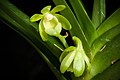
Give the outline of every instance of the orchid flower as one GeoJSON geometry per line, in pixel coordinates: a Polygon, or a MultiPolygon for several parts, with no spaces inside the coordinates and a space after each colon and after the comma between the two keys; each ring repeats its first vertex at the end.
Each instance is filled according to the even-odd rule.
{"type": "Polygon", "coordinates": [[[61,11],[65,9],[65,6],[63,5],[59,5],[55,7],[50,11],[51,7],[52,6],[47,6],[42,9],[41,12],[43,14],[34,14],[30,19],[31,22],[39,21],[40,19],[39,28],[39,32],[41,37],[43,41],[47,41],[49,39],[48,36],[54,36],[59,38],[66,48],[67,46],[65,39],[67,37],[65,36],[60,35],[60,34],[62,30],[62,28],[66,30],[70,30],[72,28],[70,23],[69,22],[65,17],[61,15],[56,13],[57,12],[61,11]]]}
{"type": "Polygon", "coordinates": [[[85,62],[87,64],[88,70],[90,68],[90,64],[89,59],[85,53],[83,47],[82,48],[82,43],[80,39],[74,36],[72,38],[74,42],[76,45],[77,46],[71,46],[65,49],[61,55],[59,59],[61,63],[60,69],[61,73],[65,73],[65,71],[68,71],[73,72],[76,77],[78,77],[82,75],[85,69],[85,62]]]}

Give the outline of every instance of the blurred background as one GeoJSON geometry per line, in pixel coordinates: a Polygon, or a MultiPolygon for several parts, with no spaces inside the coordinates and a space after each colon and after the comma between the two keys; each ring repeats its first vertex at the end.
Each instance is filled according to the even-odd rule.
{"type": "MultiPolygon", "coordinates": [[[[6,80],[6,78],[20,80],[57,80],[53,73],[52,72],[44,61],[41,57],[27,41],[17,33],[6,25],[4,23],[0,22],[0,75],[0,80],[6,80]]],[[[8,0],[11,2],[16,6],[22,11],[27,14],[27,15],[31,17],[32,15],[36,13],[40,13],[40,11],[44,6],[51,5],[54,7],[55,6],[52,0],[8,0]]],[[[119,8],[120,6],[120,0],[106,0],[106,8],[107,12],[106,13],[108,18],[117,8],[119,8]]],[[[91,15],[93,4],[93,0],[82,0],[84,5],[85,5],[86,10],[87,10],[89,15],[91,15]]]]}

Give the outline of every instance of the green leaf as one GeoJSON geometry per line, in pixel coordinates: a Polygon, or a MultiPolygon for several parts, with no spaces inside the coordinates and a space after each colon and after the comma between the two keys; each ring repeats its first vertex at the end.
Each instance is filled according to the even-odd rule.
{"type": "MultiPolygon", "coordinates": [[[[43,55],[46,53],[44,52],[49,52],[50,54],[50,51],[48,51],[45,49],[45,45],[44,47],[43,44],[39,42],[38,44],[38,42],[38,41],[33,39],[33,38],[37,38],[35,37],[33,37],[34,36],[30,33],[27,33],[25,28],[24,30],[24,27],[21,26],[21,25],[11,18],[5,13],[0,9],[0,15],[2,22],[4,20],[7,25],[9,25],[9,27],[13,29],[28,41],[38,52],[43,58],[53,72],[58,79],[59,80],[66,80],[66,78],[62,75],[61,74],[57,68],[56,70],[56,68],[50,61],[47,57],[49,56],[43,55]],[[40,49],[41,46],[43,50],[40,49]],[[29,34],[30,37],[28,37],[29,34]],[[36,41],[37,43],[37,44],[35,43],[36,41]],[[43,51],[44,53],[44,54],[42,53],[43,51]],[[32,36],[30,36],[31,34],[32,36]],[[31,39],[32,38],[32,41],[31,39]],[[39,48],[38,46],[39,45],[39,48]],[[47,51],[44,51],[45,50],[47,51]]],[[[33,29],[34,31],[34,28],[33,29]]]]}
{"type": "Polygon", "coordinates": [[[53,9],[49,12],[54,13],[64,10],[66,8],[65,5],[57,5],[57,6],[53,8],[53,9]]]}
{"type": "Polygon", "coordinates": [[[60,23],[61,23],[63,28],[66,30],[70,30],[72,27],[70,23],[66,18],[61,15],[57,14],[55,14],[55,15],[60,23]]]}
{"type": "Polygon", "coordinates": [[[42,15],[43,14],[49,12],[51,8],[51,6],[47,6],[45,7],[41,10],[42,15]]]}
{"type": "Polygon", "coordinates": [[[97,52],[102,51],[100,50],[104,49],[105,45],[105,43],[109,42],[115,37],[119,34],[120,34],[120,24],[113,27],[113,28],[107,31],[95,40],[92,46],[91,47],[92,59],[93,59],[97,52]]]}
{"type": "Polygon", "coordinates": [[[34,22],[39,20],[44,16],[41,14],[34,14],[30,19],[31,22],[34,22]]]}
{"type": "Polygon", "coordinates": [[[61,66],[60,64],[60,69],[61,73],[66,73],[64,72],[68,69],[72,62],[74,58],[76,51],[73,51],[69,53],[62,61],[61,66]]]}
{"type": "Polygon", "coordinates": [[[18,9],[12,4],[6,0],[0,0],[0,20],[4,22],[6,24],[11,28],[17,32],[27,40],[34,48],[35,45],[35,49],[38,50],[38,49],[45,54],[40,53],[41,55],[45,55],[49,60],[50,62],[48,63],[52,63],[54,66],[53,65],[51,70],[55,72],[52,73],[55,73],[56,77],[57,75],[58,80],[66,80],[65,77],[60,74],[58,69],[59,63],[58,59],[60,54],[61,53],[60,48],[56,47],[56,44],[57,46],[61,45],[63,47],[58,41],[57,42],[55,38],[54,41],[52,39],[54,38],[50,39],[54,42],[55,40],[55,43],[44,43],[40,38],[38,31],[38,24],[36,23],[31,23],[28,16],[26,15],[18,9]],[[58,43],[59,45],[57,45],[58,43]]]}
{"type": "Polygon", "coordinates": [[[105,43],[105,48],[99,52],[98,52],[94,58],[91,63],[91,67],[90,76],[92,78],[96,75],[100,73],[101,73],[116,61],[119,59],[120,59],[120,53],[119,55],[120,51],[120,34],[116,36],[116,37],[106,44],[105,43]]]}
{"type": "Polygon", "coordinates": [[[64,10],[60,12],[68,21],[69,19],[70,24],[71,22],[72,28],[70,31],[69,29],[71,36],[78,36],[76,37],[80,38],[81,42],[82,40],[83,46],[84,48],[86,53],[89,54],[90,51],[88,43],[84,34],[79,23],[78,22],[75,16],[72,11],[68,5],[65,0],[53,0],[53,2],[57,5],[65,5],[66,6],[65,10],[64,10]]]}
{"type": "Polygon", "coordinates": [[[71,5],[72,5],[72,7],[78,20],[78,22],[79,22],[82,29],[89,44],[90,47],[92,43],[96,37],[97,36],[95,28],[92,22],[87,14],[87,13],[84,8],[82,4],[81,0],[69,0],[71,5]]]}
{"type": "Polygon", "coordinates": [[[113,27],[114,27],[119,24],[120,24],[120,15],[119,17],[120,13],[120,8],[116,10],[111,16],[107,18],[108,19],[104,21],[97,30],[97,32],[98,36],[102,35],[104,33],[113,27]]]}
{"type": "Polygon", "coordinates": [[[101,23],[105,20],[106,14],[106,9],[105,0],[94,0],[94,3],[92,17],[92,21],[96,29],[97,28],[98,28],[101,23]]]}
{"type": "Polygon", "coordinates": [[[106,70],[92,78],[91,80],[119,80],[120,78],[119,74],[120,76],[120,60],[116,62],[112,65],[106,69],[106,70]]]}
{"type": "Polygon", "coordinates": [[[75,47],[73,46],[69,46],[71,47],[66,48],[62,53],[60,56],[59,61],[62,62],[62,61],[65,57],[67,55],[75,49],[75,47]]]}
{"type": "MultiPolygon", "coordinates": [[[[31,40],[30,42],[31,44],[41,56],[47,64],[54,74],[58,80],[68,80],[59,72],[58,68],[57,70],[56,68],[50,61],[40,50],[35,44],[31,43],[31,40]]],[[[28,39],[27,39],[28,41],[30,40],[28,39]]]]}

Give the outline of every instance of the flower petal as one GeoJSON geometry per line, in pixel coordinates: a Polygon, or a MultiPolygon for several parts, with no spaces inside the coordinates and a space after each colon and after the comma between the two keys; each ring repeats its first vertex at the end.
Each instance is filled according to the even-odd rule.
{"type": "Polygon", "coordinates": [[[51,8],[51,6],[47,6],[45,7],[41,10],[42,15],[43,14],[49,12],[51,8]]]}
{"type": "Polygon", "coordinates": [[[62,61],[65,57],[65,56],[74,50],[76,48],[73,46],[71,46],[69,47],[64,50],[60,56],[59,61],[62,62],[62,61]]]}
{"type": "Polygon", "coordinates": [[[56,32],[60,34],[61,30],[62,32],[62,27],[61,23],[58,23],[55,28],[56,32]]]}
{"type": "Polygon", "coordinates": [[[44,16],[41,14],[34,14],[30,19],[31,22],[34,22],[39,20],[44,16]]]}
{"type": "Polygon", "coordinates": [[[59,34],[54,30],[56,29],[50,28],[45,28],[45,32],[50,35],[53,36],[55,36],[59,34]]]}
{"type": "Polygon", "coordinates": [[[39,24],[39,32],[41,37],[43,41],[47,41],[48,40],[48,36],[46,32],[45,33],[44,28],[42,23],[43,23],[42,19],[39,24]]]}
{"type": "Polygon", "coordinates": [[[63,28],[66,30],[70,30],[72,28],[70,23],[66,18],[61,15],[57,14],[55,14],[55,15],[60,23],[61,23],[63,28]]]}
{"type": "Polygon", "coordinates": [[[60,70],[62,74],[63,73],[68,69],[72,62],[74,58],[76,51],[72,51],[74,52],[69,53],[63,60],[60,66],[60,70]]]}
{"type": "Polygon", "coordinates": [[[64,5],[57,5],[57,6],[53,8],[50,12],[53,13],[55,13],[63,10],[67,7],[64,5]]]}
{"type": "Polygon", "coordinates": [[[78,77],[82,75],[85,69],[85,64],[83,55],[79,52],[77,52],[74,59],[73,66],[73,70],[76,77],[78,77]]]}
{"type": "Polygon", "coordinates": [[[67,70],[69,72],[73,72],[73,61],[67,70]]]}

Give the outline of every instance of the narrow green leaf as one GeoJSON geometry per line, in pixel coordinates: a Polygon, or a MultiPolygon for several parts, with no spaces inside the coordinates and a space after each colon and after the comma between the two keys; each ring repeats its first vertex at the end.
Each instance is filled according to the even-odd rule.
{"type": "Polygon", "coordinates": [[[47,6],[45,7],[41,10],[42,15],[43,14],[49,12],[51,8],[51,6],[47,6]]]}
{"type": "Polygon", "coordinates": [[[63,28],[66,30],[70,30],[72,27],[70,23],[66,18],[61,15],[57,14],[55,14],[55,15],[60,23],[61,23],[63,28]]]}
{"type": "Polygon", "coordinates": [[[105,0],[94,0],[94,3],[92,17],[92,21],[96,29],[97,28],[98,28],[99,25],[105,20],[106,14],[106,9],[105,0]]]}
{"type": "Polygon", "coordinates": [[[0,3],[1,4],[0,7],[0,20],[4,22],[6,24],[11,28],[17,32],[29,42],[40,54],[46,62],[55,75],[58,79],[59,80],[66,80],[66,78],[62,75],[61,74],[58,69],[58,67],[55,67],[59,65],[59,62],[56,60],[59,60],[55,58],[58,57],[60,56],[58,55],[62,52],[58,50],[57,49],[53,44],[48,44],[48,43],[46,44],[41,40],[39,35],[37,31],[38,31],[38,25],[37,25],[33,23],[29,22],[29,17],[20,11],[12,4],[6,0],[1,0],[0,3]],[[56,54],[56,57],[53,55],[53,54],[56,54]],[[50,51],[50,48],[52,50],[50,51]],[[51,54],[51,51],[52,51],[54,51],[52,52],[51,54]],[[55,53],[54,53],[53,52],[57,52],[55,53]],[[52,56],[52,60],[51,58],[52,56]]]}
{"type": "Polygon", "coordinates": [[[104,33],[113,27],[114,27],[119,24],[120,24],[120,15],[119,17],[120,13],[120,8],[116,10],[111,16],[107,18],[108,19],[104,21],[97,30],[97,32],[98,36],[102,35],[104,33]]]}
{"type": "Polygon", "coordinates": [[[120,60],[118,61],[114,63],[116,64],[114,64],[109,67],[103,72],[97,75],[93,78],[90,80],[119,80],[120,78],[120,60]]]}
{"type": "Polygon", "coordinates": [[[84,8],[82,4],[81,0],[69,0],[71,4],[76,16],[77,16],[78,22],[79,22],[82,29],[89,44],[91,46],[92,43],[96,37],[96,31],[94,26],[92,22],[87,14],[87,13],[84,8]]]}
{"type": "Polygon", "coordinates": [[[90,51],[88,43],[84,34],[80,25],[75,17],[75,16],[68,5],[65,0],[53,0],[53,2],[57,5],[65,5],[66,6],[65,10],[61,11],[60,13],[67,19],[68,19],[72,26],[72,28],[73,29],[69,30],[71,35],[73,36],[77,36],[79,39],[80,37],[80,39],[82,42],[84,46],[84,48],[87,54],[89,54],[90,51]]]}
{"type": "Polygon", "coordinates": [[[41,14],[34,14],[30,19],[31,22],[34,22],[39,20],[44,16],[41,14]]]}
{"type": "Polygon", "coordinates": [[[64,10],[66,8],[65,5],[57,5],[57,6],[53,8],[53,9],[49,12],[54,13],[64,10]]]}
{"type": "Polygon", "coordinates": [[[119,34],[120,34],[120,24],[118,25],[117,25],[111,29],[106,32],[96,39],[91,47],[92,59],[93,59],[97,52],[98,52],[103,49],[104,49],[105,45],[104,47],[105,43],[109,42],[115,37],[119,34]]]}
{"type": "Polygon", "coordinates": [[[99,52],[98,52],[94,58],[91,63],[91,67],[90,76],[91,78],[100,73],[101,73],[106,69],[112,64],[114,64],[114,62],[118,60],[119,58],[120,60],[120,53],[119,55],[120,51],[120,34],[117,36],[109,42],[106,44],[105,45],[104,49],[103,49],[99,52]]]}

